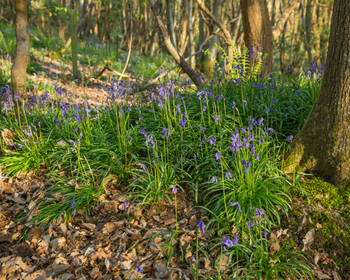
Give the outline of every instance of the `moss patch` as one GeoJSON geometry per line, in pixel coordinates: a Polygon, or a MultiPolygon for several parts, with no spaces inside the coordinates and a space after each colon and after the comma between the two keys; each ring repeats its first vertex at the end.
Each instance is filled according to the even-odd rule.
{"type": "Polygon", "coordinates": [[[304,182],[300,182],[300,187],[295,187],[291,190],[292,194],[298,197],[303,197],[302,188],[306,192],[309,198],[312,203],[321,203],[321,205],[329,209],[333,210],[339,208],[344,205],[346,205],[349,200],[349,198],[347,194],[349,187],[337,187],[329,183],[323,181],[317,178],[315,178],[304,182]]]}

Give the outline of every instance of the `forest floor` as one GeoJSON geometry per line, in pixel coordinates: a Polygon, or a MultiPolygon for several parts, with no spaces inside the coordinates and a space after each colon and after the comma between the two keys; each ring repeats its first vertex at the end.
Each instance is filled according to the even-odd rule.
{"type": "MultiPolygon", "coordinates": [[[[0,177],[0,257],[1,279],[119,279],[193,279],[192,253],[184,255],[178,245],[173,255],[168,254],[173,245],[181,244],[184,252],[196,243],[196,226],[200,218],[205,222],[209,219],[206,212],[195,207],[196,203],[190,195],[182,192],[178,193],[178,219],[179,233],[175,239],[169,240],[171,233],[175,228],[175,214],[174,207],[164,200],[159,209],[150,206],[124,208],[127,202],[127,197],[124,193],[124,187],[112,182],[106,185],[99,207],[90,213],[79,211],[67,225],[64,216],[56,223],[52,223],[45,229],[28,223],[29,219],[24,223],[17,222],[19,215],[29,208],[34,213],[30,202],[42,197],[45,190],[51,183],[44,174],[25,174],[16,178],[0,177]],[[33,226],[24,243],[17,242],[24,234],[23,229],[27,226],[33,226]],[[141,264],[145,268],[143,274],[137,274],[136,266],[141,264]]],[[[326,194],[319,194],[311,204],[301,197],[293,197],[292,210],[288,216],[283,215],[280,225],[272,229],[269,241],[279,240],[271,245],[270,254],[276,253],[280,245],[287,244],[295,251],[306,251],[307,263],[314,268],[315,279],[350,279],[350,216],[341,214],[347,209],[331,210],[322,205],[326,194]]],[[[56,84],[67,92],[72,92],[76,100],[85,99],[89,105],[103,104],[107,96],[104,86],[110,78],[105,73],[106,81],[91,79],[87,86],[79,86],[81,81],[72,79],[70,67],[62,78],[58,62],[45,57],[40,63],[45,75],[35,73],[29,77],[33,82],[51,85],[56,84]]],[[[224,272],[229,265],[227,258],[223,259],[217,270],[209,265],[214,254],[208,259],[201,253],[198,262],[199,274],[214,277],[218,275],[218,270],[224,272]]],[[[209,232],[200,236],[200,242],[205,250],[209,252],[209,232]]],[[[133,89],[129,92],[132,103],[133,89]]]]}

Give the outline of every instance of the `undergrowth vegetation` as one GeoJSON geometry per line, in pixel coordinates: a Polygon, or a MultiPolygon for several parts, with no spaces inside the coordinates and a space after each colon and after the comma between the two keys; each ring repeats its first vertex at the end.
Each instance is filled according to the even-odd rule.
{"type": "MultiPolygon", "coordinates": [[[[208,210],[211,219],[206,226],[212,233],[213,250],[219,249],[217,260],[214,265],[218,266],[224,256],[228,256],[233,275],[240,270],[246,278],[263,279],[278,279],[284,275],[300,277],[305,274],[311,275],[309,268],[301,261],[303,255],[283,247],[274,255],[268,254],[268,235],[272,225],[278,224],[280,219],[278,208],[287,213],[291,204],[290,185],[296,186],[282,171],[283,157],[293,137],[307,118],[320,87],[320,80],[316,77],[322,70],[314,65],[308,73],[303,73],[296,79],[292,78],[285,83],[271,75],[265,79],[248,68],[250,54],[248,49],[242,57],[237,56],[229,65],[234,65],[234,70],[226,78],[224,69],[217,66],[215,78],[200,89],[195,89],[187,82],[178,82],[175,76],[161,84],[158,93],[148,96],[148,102],[129,103],[125,83],[118,81],[112,82],[109,87],[110,96],[107,104],[89,108],[83,100],[80,104],[72,104],[70,96],[54,85],[58,98],[54,99],[48,94],[30,97],[30,112],[15,118],[14,106],[8,85],[2,89],[2,114],[0,128],[3,132],[0,163],[6,175],[15,176],[21,173],[44,170],[55,183],[46,189],[45,196],[19,218],[24,220],[28,219],[37,225],[47,225],[64,213],[66,222],[77,213],[87,213],[98,205],[106,183],[111,180],[126,183],[130,203],[155,205],[160,208],[160,201],[166,199],[173,204],[175,191],[194,192],[197,206],[208,210]]],[[[197,230],[204,232],[202,223],[197,230]]]]}

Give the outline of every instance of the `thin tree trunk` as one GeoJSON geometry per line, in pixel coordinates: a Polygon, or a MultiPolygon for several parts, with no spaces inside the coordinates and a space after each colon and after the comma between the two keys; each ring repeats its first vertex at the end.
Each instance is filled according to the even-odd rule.
{"type": "Polygon", "coordinates": [[[190,78],[194,84],[198,87],[202,86],[202,82],[199,77],[196,73],[179,54],[174,47],[171,42],[170,37],[164,23],[158,10],[158,8],[155,0],[149,0],[150,5],[158,24],[162,35],[164,44],[168,51],[173,57],[175,60],[181,67],[184,71],[190,78]]]}
{"type": "Polygon", "coordinates": [[[285,171],[290,172],[304,170],[311,172],[326,179],[337,185],[348,185],[350,182],[350,127],[349,123],[350,109],[350,27],[350,2],[346,0],[335,0],[333,7],[333,14],[330,33],[328,55],[320,92],[318,97],[306,122],[294,140],[292,146],[292,152],[287,158],[289,166],[285,165],[285,171]]]}
{"type": "Polygon", "coordinates": [[[15,59],[12,68],[11,72],[11,76],[12,92],[13,96],[17,95],[19,99],[17,104],[15,101],[16,109],[16,113],[18,112],[17,105],[22,105],[26,104],[28,100],[26,86],[26,70],[28,65],[30,61],[30,39],[28,29],[29,25],[28,14],[28,0],[15,0],[15,9],[16,13],[15,20],[16,42],[16,46],[15,59]]]}
{"type": "Polygon", "coordinates": [[[307,0],[306,9],[306,48],[308,55],[310,65],[311,64],[313,60],[311,51],[311,47],[312,33],[311,35],[312,27],[312,11],[313,7],[312,4],[313,0],[307,0]]]}
{"type": "Polygon", "coordinates": [[[186,39],[188,35],[187,32],[187,13],[185,10],[187,9],[182,8],[184,12],[184,16],[181,21],[181,26],[179,38],[178,43],[178,49],[180,56],[184,56],[183,55],[187,46],[187,44],[186,39]]]}
{"type": "Polygon", "coordinates": [[[177,48],[176,43],[176,39],[174,31],[173,13],[172,10],[171,0],[166,0],[167,2],[167,10],[169,26],[169,30],[171,41],[174,47],[177,48]]]}
{"type": "MultiPolygon", "coordinates": [[[[190,54],[188,55],[192,55],[194,52],[195,54],[195,49],[194,32],[192,22],[193,1],[194,0],[186,0],[187,12],[187,30],[189,38],[190,48],[190,54]]],[[[192,69],[195,69],[196,67],[195,60],[195,56],[192,56],[190,59],[190,65],[192,69]]]]}

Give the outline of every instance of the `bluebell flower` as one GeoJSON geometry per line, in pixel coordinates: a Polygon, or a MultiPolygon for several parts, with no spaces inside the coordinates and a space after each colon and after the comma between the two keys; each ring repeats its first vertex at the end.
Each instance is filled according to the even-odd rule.
{"type": "Polygon", "coordinates": [[[213,183],[218,182],[218,180],[215,176],[213,177],[212,177],[210,181],[213,183]]]}
{"type": "Polygon", "coordinates": [[[291,135],[287,137],[286,140],[290,142],[292,142],[293,136],[291,135]]]}
{"type": "Polygon", "coordinates": [[[19,97],[16,92],[15,94],[14,92],[13,98],[15,102],[16,100],[16,102],[19,101],[19,97]]]}
{"type": "Polygon", "coordinates": [[[265,229],[263,233],[263,234],[264,237],[265,239],[268,234],[265,229]]]}
{"type": "Polygon", "coordinates": [[[137,273],[141,274],[142,273],[144,272],[143,268],[139,265],[137,267],[137,273]]]}
{"type": "Polygon", "coordinates": [[[234,206],[237,205],[239,213],[240,211],[241,213],[241,208],[239,202],[233,202],[235,203],[230,203],[230,206],[234,206]]]}
{"type": "Polygon", "coordinates": [[[226,252],[227,250],[225,246],[224,246],[223,245],[223,250],[221,251],[226,252]]]}
{"type": "Polygon", "coordinates": [[[250,228],[254,226],[254,222],[253,221],[249,221],[251,222],[248,222],[248,227],[250,228]]]}
{"type": "Polygon", "coordinates": [[[194,256],[192,256],[192,261],[193,263],[197,263],[197,262],[194,256]]]}
{"type": "Polygon", "coordinates": [[[207,107],[205,106],[203,106],[202,109],[202,111],[206,111],[207,107]]]}
{"type": "Polygon", "coordinates": [[[216,160],[220,159],[221,157],[221,155],[218,151],[215,155],[216,160]]]}
{"type": "Polygon", "coordinates": [[[170,187],[172,190],[172,191],[174,194],[177,193],[177,189],[175,185],[170,185],[170,187]]]}
{"type": "Polygon", "coordinates": [[[238,241],[239,239],[237,234],[235,232],[234,237],[232,241],[234,245],[238,245],[238,241]]]}
{"type": "Polygon", "coordinates": [[[259,156],[257,154],[254,159],[257,161],[259,161],[259,156]]]}
{"type": "Polygon", "coordinates": [[[197,228],[198,226],[200,230],[204,235],[205,231],[206,230],[204,230],[206,226],[205,225],[203,221],[201,220],[200,220],[197,225],[197,228]]]}
{"type": "Polygon", "coordinates": [[[133,138],[129,137],[128,140],[129,142],[133,140],[133,138]]]}
{"type": "Polygon", "coordinates": [[[216,124],[217,124],[220,119],[220,115],[217,115],[212,117],[214,120],[216,124]]]}
{"type": "Polygon", "coordinates": [[[72,216],[75,216],[76,212],[76,209],[74,209],[72,213],[72,216]]]}
{"type": "Polygon", "coordinates": [[[74,201],[72,201],[70,207],[72,209],[73,209],[76,202],[74,201]]]}
{"type": "Polygon", "coordinates": [[[185,128],[186,122],[188,122],[184,119],[181,119],[180,122],[179,126],[183,128],[185,128]]]}
{"type": "Polygon", "coordinates": [[[208,141],[210,145],[215,146],[216,137],[212,137],[211,138],[210,137],[208,141]]]}
{"type": "Polygon", "coordinates": [[[232,241],[231,242],[230,238],[223,238],[222,241],[222,243],[228,247],[233,247],[234,245],[232,241]]]}
{"type": "Polygon", "coordinates": [[[230,179],[232,178],[232,176],[229,170],[225,175],[225,178],[230,179]]]}

